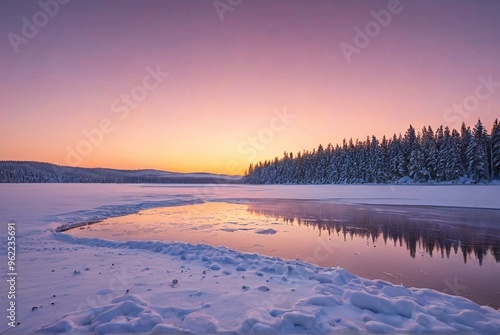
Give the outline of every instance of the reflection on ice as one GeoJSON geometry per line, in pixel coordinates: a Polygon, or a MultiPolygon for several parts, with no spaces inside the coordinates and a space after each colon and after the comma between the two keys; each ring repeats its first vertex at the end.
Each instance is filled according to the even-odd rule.
{"type": "Polygon", "coordinates": [[[299,259],[323,266],[340,266],[362,277],[383,279],[406,286],[427,287],[463,296],[499,309],[500,293],[497,289],[497,280],[500,276],[500,221],[500,211],[496,210],[413,206],[390,206],[345,204],[308,200],[254,200],[244,203],[212,202],[192,205],[151,209],[134,214],[108,219],[98,223],[70,230],[66,233],[79,237],[97,237],[115,240],[149,240],[176,241],[224,246],[238,251],[262,254],[290,259],[299,259]],[[481,286],[477,285],[479,275],[481,286]]]}
{"type": "Polygon", "coordinates": [[[482,266],[484,257],[490,253],[498,264],[500,260],[500,210],[472,209],[434,207],[412,207],[408,206],[403,210],[398,206],[343,205],[314,201],[280,201],[272,204],[264,203],[250,203],[248,209],[252,213],[281,218],[284,222],[316,227],[320,235],[325,232],[330,236],[334,234],[342,235],[344,240],[358,238],[369,239],[374,243],[381,237],[385,243],[392,242],[395,246],[406,247],[411,257],[415,258],[418,252],[423,252],[432,257],[437,252],[442,257],[450,258],[451,251],[455,254],[462,253],[464,263],[474,256],[482,266]]]}

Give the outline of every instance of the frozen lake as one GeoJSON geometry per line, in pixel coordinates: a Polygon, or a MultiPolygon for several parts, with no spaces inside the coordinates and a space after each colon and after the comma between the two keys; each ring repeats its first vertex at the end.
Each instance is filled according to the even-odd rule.
{"type": "Polygon", "coordinates": [[[169,242],[201,243],[216,246],[224,246],[241,252],[256,253],[288,259],[298,259],[322,266],[340,266],[357,275],[372,279],[382,279],[409,287],[428,287],[448,293],[464,296],[480,304],[500,308],[500,291],[497,284],[500,273],[500,210],[444,207],[346,204],[312,200],[282,200],[274,199],[231,202],[210,202],[199,204],[149,209],[134,214],[106,219],[98,223],[73,229],[66,232],[76,237],[94,237],[120,241],[139,240],[158,240],[169,242]]]}
{"type": "MultiPolygon", "coordinates": [[[[500,199],[500,186],[320,185],[281,186],[216,185],[34,184],[1,184],[0,189],[0,214],[4,228],[0,233],[0,240],[7,245],[7,223],[16,225],[16,320],[19,324],[12,333],[108,333],[112,328],[145,333],[218,332],[304,333],[308,334],[327,333],[337,330],[364,332],[448,332],[496,333],[500,332],[500,313],[495,309],[477,304],[460,296],[468,297],[480,304],[498,308],[498,250],[500,199]]],[[[0,291],[7,292],[7,271],[3,271],[0,291]]],[[[0,305],[6,311],[8,302],[5,298],[0,305]]],[[[10,327],[0,325],[2,333],[10,327]]]]}

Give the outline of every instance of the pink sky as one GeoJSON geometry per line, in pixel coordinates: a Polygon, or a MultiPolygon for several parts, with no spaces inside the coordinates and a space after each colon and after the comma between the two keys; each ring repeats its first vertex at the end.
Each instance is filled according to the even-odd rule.
{"type": "Polygon", "coordinates": [[[66,165],[131,169],[150,168],[184,172],[203,171],[241,175],[251,162],[282,156],[283,152],[311,150],[320,144],[341,143],[343,138],[365,139],[367,135],[383,136],[406,131],[410,123],[419,130],[425,125],[459,127],[462,121],[472,126],[480,117],[488,129],[500,114],[500,1],[376,1],[351,3],[346,1],[281,1],[245,0],[223,13],[217,13],[211,1],[72,1],[64,5],[52,0],[42,0],[53,17],[44,13],[40,3],[0,2],[0,117],[0,160],[34,160],[66,165]],[[356,44],[356,27],[373,29],[367,45],[356,44]],[[22,31],[26,21],[40,25],[33,37],[25,38],[22,31]],[[347,58],[340,46],[349,44],[358,50],[347,58]],[[372,11],[385,17],[384,26],[377,22],[372,11]],[[454,105],[465,105],[462,113],[454,105]]]}

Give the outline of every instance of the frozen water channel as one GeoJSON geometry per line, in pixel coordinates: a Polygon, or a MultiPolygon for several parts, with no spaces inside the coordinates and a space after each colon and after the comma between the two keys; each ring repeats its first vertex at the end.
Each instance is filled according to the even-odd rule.
{"type": "Polygon", "coordinates": [[[271,199],[253,199],[237,201],[213,201],[196,204],[148,209],[133,214],[105,219],[97,223],[81,226],[65,232],[76,237],[95,237],[103,239],[124,241],[135,240],[153,240],[186,242],[196,244],[200,243],[225,247],[243,252],[275,256],[287,259],[298,259],[322,266],[339,266],[357,275],[372,279],[382,279],[409,287],[428,287],[450,294],[464,296],[482,305],[500,308],[500,290],[497,284],[500,277],[500,211],[494,209],[454,208],[446,207],[350,204],[315,200],[271,199]]]}

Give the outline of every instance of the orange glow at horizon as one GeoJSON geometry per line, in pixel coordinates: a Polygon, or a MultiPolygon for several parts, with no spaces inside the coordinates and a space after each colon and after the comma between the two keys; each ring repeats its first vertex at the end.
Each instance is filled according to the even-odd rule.
{"type": "MultiPolygon", "coordinates": [[[[294,153],[332,144],[341,144],[343,139],[364,140],[373,134],[379,139],[405,132],[410,123],[419,131],[423,126],[459,128],[462,121],[472,127],[480,117],[488,131],[500,110],[500,50],[495,32],[500,31],[500,2],[474,3],[460,0],[462,6],[429,2],[401,2],[401,12],[392,15],[390,23],[348,60],[339,46],[344,42],[355,46],[355,29],[375,20],[371,12],[387,10],[388,1],[374,1],[369,3],[319,2],[312,4],[296,1],[270,3],[256,0],[236,7],[221,22],[211,3],[178,1],[141,3],[135,6],[119,1],[68,4],[34,37],[15,52],[7,39],[5,47],[0,49],[0,92],[2,104],[0,108],[0,160],[32,160],[72,166],[126,169],[157,169],[178,172],[205,172],[242,175],[250,163],[282,157],[284,151],[294,153]],[[489,79],[494,83],[479,90],[486,98],[477,99],[477,106],[459,111],[453,106],[473,102],[478,86],[489,79]]],[[[21,32],[23,16],[30,17],[40,9],[37,3],[2,3],[0,7],[0,33],[21,32]]]]}

